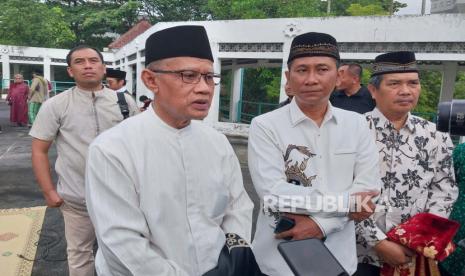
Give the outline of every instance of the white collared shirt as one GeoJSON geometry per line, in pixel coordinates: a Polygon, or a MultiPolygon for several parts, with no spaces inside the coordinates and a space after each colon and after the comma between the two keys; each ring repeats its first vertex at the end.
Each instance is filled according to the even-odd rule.
{"type": "Polygon", "coordinates": [[[129,93],[126,87],[126,85],[124,85],[124,86],[114,92],[120,93],[127,92],[129,93]]]}
{"type": "MultiPolygon", "coordinates": [[[[294,100],[290,104],[276,110],[257,117],[252,121],[249,134],[248,164],[255,188],[260,198],[269,195],[277,196],[286,195],[308,196],[312,202],[323,195],[338,195],[346,198],[354,192],[380,189],[378,153],[364,117],[359,114],[333,107],[328,102],[328,109],[320,127],[303,113],[294,100]],[[292,185],[289,181],[300,182],[300,185],[292,185]]],[[[347,212],[325,212],[321,211],[309,213],[327,237],[325,244],[333,254],[350,274],[354,273],[357,265],[354,223],[347,218],[347,212]]],[[[274,232],[276,220],[274,216],[260,211],[253,246],[257,261],[263,273],[270,275],[293,275],[291,271],[278,251],[277,246],[282,240],[275,239],[274,232]]],[[[282,207],[290,207],[281,204],[279,211],[287,211],[282,207]]],[[[297,213],[306,214],[305,210],[299,209],[297,213]]]]}
{"type": "Polygon", "coordinates": [[[220,252],[225,244],[225,233],[236,233],[250,243],[253,204],[244,189],[239,162],[226,137],[201,122],[195,121],[183,129],[175,129],[163,122],[155,113],[152,107],[140,115],[126,120],[116,127],[100,135],[90,146],[86,178],[86,186],[88,210],[96,231],[99,247],[96,259],[96,268],[99,275],[201,275],[216,266],[220,252]]]}

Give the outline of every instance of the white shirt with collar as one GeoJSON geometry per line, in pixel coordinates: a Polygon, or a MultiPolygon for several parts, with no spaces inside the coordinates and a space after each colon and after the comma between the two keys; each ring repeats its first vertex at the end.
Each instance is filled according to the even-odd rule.
{"type": "MultiPolygon", "coordinates": [[[[328,108],[320,127],[300,110],[294,99],[290,104],[276,110],[257,117],[252,121],[249,133],[248,165],[256,191],[261,199],[265,196],[305,196],[313,203],[324,195],[333,195],[345,198],[343,210],[323,210],[316,208],[309,213],[303,208],[297,208],[296,213],[311,215],[326,237],[325,244],[347,271],[351,274],[355,272],[357,264],[354,223],[347,216],[348,195],[355,192],[372,190],[379,191],[380,183],[377,150],[364,117],[356,113],[333,107],[328,102],[328,108]],[[300,183],[300,185],[291,184],[290,181],[300,183]]],[[[276,213],[267,213],[260,211],[253,246],[257,261],[263,273],[270,275],[293,275],[291,271],[278,251],[277,246],[282,240],[275,239],[274,231],[277,219],[276,213]]],[[[289,205],[281,201],[274,211],[289,212],[289,205]]]]}
{"type": "Polygon", "coordinates": [[[119,89],[114,92],[121,93],[128,92],[129,93],[126,86],[125,85],[123,86],[119,89]]]}
{"type": "Polygon", "coordinates": [[[176,129],[168,125],[157,116],[152,107],[138,116],[130,118],[99,136],[91,145],[89,149],[86,177],[86,196],[90,216],[94,225],[99,245],[96,260],[97,275],[185,275],[194,276],[203,274],[217,265],[219,254],[226,241],[225,233],[236,233],[250,243],[253,204],[244,189],[240,165],[232,147],[226,137],[201,122],[193,121],[186,128],[176,129]]]}

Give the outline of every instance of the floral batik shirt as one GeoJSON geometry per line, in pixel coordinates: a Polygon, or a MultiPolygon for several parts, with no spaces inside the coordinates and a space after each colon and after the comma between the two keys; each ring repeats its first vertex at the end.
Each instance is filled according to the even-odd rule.
{"type": "Polygon", "coordinates": [[[458,189],[455,181],[452,160],[453,144],[448,134],[436,131],[436,125],[421,118],[409,114],[405,124],[398,132],[393,125],[376,107],[373,111],[365,114],[376,141],[379,152],[382,187],[376,210],[372,216],[356,225],[357,241],[357,253],[359,263],[367,263],[380,266],[382,262],[378,257],[373,248],[378,242],[386,238],[385,233],[399,224],[404,222],[417,213],[428,212],[447,218],[458,195],[458,189]]]}

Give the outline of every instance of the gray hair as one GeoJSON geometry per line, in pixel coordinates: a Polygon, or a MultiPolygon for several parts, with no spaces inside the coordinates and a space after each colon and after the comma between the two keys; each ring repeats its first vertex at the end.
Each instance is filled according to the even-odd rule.
{"type": "Polygon", "coordinates": [[[383,79],[383,75],[376,75],[371,77],[368,83],[372,85],[377,89],[381,88],[380,87],[381,82],[383,79]]]}
{"type": "Polygon", "coordinates": [[[159,60],[153,61],[146,66],[146,68],[150,70],[154,70],[158,69],[164,65],[165,64],[164,61],[166,59],[163,59],[159,60]]]}

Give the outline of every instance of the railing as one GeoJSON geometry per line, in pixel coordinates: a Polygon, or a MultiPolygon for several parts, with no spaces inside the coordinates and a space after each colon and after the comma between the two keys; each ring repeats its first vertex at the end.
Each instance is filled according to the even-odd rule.
{"type": "Polygon", "coordinates": [[[239,110],[238,111],[238,122],[246,123],[250,123],[253,118],[257,116],[273,110],[277,108],[280,104],[270,103],[256,102],[240,100],[238,106],[239,110]]]}
{"type": "MultiPolygon", "coordinates": [[[[54,96],[76,85],[75,84],[74,82],[54,81],[50,81],[51,85],[51,87],[50,96],[54,96]]],[[[13,79],[2,79],[1,86],[1,90],[9,88],[10,83],[12,83],[13,79]]],[[[31,83],[31,80],[24,80],[28,85],[29,87],[31,83]]]]}
{"type": "Polygon", "coordinates": [[[53,97],[54,96],[76,85],[75,84],[74,82],[52,81],[51,81],[51,83],[52,89],[51,94],[53,93],[53,97]]]}
{"type": "MultiPolygon", "coordinates": [[[[5,89],[9,88],[9,84],[13,83],[14,79],[2,79],[1,86],[2,91],[4,89],[5,89]]],[[[29,80],[24,80],[28,85],[29,86],[30,86],[30,82],[32,81],[29,80]]]]}
{"type": "Polygon", "coordinates": [[[220,96],[219,112],[220,116],[219,120],[222,121],[230,121],[230,101],[229,97],[222,97],[220,96]]]}
{"type": "MultiPolygon", "coordinates": [[[[273,110],[278,108],[279,104],[247,101],[241,100],[238,105],[238,116],[237,121],[244,123],[250,123],[253,118],[257,116],[273,110]]],[[[432,112],[412,112],[412,114],[420,117],[430,121],[436,123],[436,113],[432,112]]],[[[221,109],[224,107],[220,107],[220,111],[221,109]]],[[[226,102],[226,99],[223,101],[226,102]]],[[[228,103],[229,105],[229,100],[228,103]]],[[[221,101],[220,104],[221,106],[221,101]]]]}

